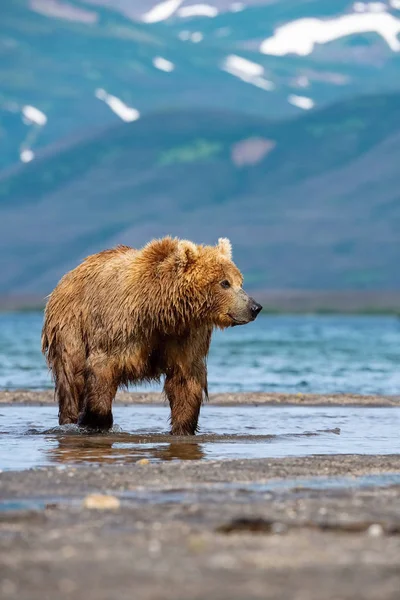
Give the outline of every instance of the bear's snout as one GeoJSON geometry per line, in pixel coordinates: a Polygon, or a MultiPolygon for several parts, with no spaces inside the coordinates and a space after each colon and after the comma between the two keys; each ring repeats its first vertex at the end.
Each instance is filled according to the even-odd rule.
{"type": "Polygon", "coordinates": [[[262,306],[258,303],[241,288],[237,292],[235,308],[228,313],[233,322],[230,326],[243,325],[255,320],[262,309],[262,306]]]}
{"type": "Polygon", "coordinates": [[[253,300],[255,299],[250,298],[251,303],[250,307],[250,311],[252,319],[254,321],[262,309],[262,306],[255,301],[253,300]]]}

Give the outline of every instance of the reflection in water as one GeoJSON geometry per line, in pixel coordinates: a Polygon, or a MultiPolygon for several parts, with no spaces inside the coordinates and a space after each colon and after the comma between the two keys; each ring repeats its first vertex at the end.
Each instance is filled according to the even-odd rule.
{"type": "Polygon", "coordinates": [[[399,408],[393,407],[376,408],[339,406],[327,407],[281,406],[204,406],[202,416],[206,429],[194,437],[186,438],[163,433],[168,416],[168,407],[137,405],[133,407],[115,406],[116,423],[124,423],[124,431],[117,424],[108,434],[90,433],[75,425],[55,426],[56,407],[32,407],[2,406],[0,418],[0,469],[7,470],[40,467],[52,464],[78,465],[87,464],[121,465],[134,463],[141,459],[159,462],[175,460],[208,460],[262,458],[319,454],[392,454],[399,451],[399,408]]]}
{"type": "Polygon", "coordinates": [[[188,442],[156,443],[128,443],[120,441],[118,436],[100,436],[62,436],[57,439],[57,445],[46,450],[47,457],[51,463],[59,463],[82,464],[86,463],[109,464],[124,464],[134,463],[143,458],[165,461],[172,460],[201,460],[205,455],[201,445],[193,441],[188,442]]]}

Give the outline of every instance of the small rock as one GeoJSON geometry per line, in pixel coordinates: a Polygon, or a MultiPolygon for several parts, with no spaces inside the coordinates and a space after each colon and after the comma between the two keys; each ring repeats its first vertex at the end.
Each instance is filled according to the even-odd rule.
{"type": "Polygon", "coordinates": [[[93,494],[87,496],[84,500],[84,507],[90,509],[96,509],[103,510],[112,509],[116,509],[120,507],[120,501],[117,497],[109,495],[93,494]]]}
{"type": "Polygon", "coordinates": [[[159,554],[161,550],[161,545],[159,541],[155,539],[153,540],[151,540],[149,544],[149,553],[154,554],[159,554]]]}
{"type": "Polygon", "coordinates": [[[146,465],[150,463],[149,459],[144,458],[137,461],[138,466],[139,465],[146,465]]]}
{"type": "Polygon", "coordinates": [[[288,527],[286,524],[278,522],[276,522],[272,524],[271,529],[271,533],[279,535],[286,534],[288,531],[288,527]]]}
{"type": "Polygon", "coordinates": [[[233,569],[237,566],[237,562],[235,558],[231,555],[226,553],[221,553],[211,556],[210,561],[211,566],[215,568],[221,569],[226,569],[228,570],[233,569]]]}
{"type": "Polygon", "coordinates": [[[367,534],[372,537],[379,537],[383,535],[384,531],[384,530],[381,524],[377,523],[369,526],[367,530],[367,534]]]}
{"type": "Polygon", "coordinates": [[[199,535],[192,535],[187,539],[189,549],[193,551],[194,552],[199,552],[204,551],[207,546],[207,542],[205,538],[203,536],[199,535]]]}

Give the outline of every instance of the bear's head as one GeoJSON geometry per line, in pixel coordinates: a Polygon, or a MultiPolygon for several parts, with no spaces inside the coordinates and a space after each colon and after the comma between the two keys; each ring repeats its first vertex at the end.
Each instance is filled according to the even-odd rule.
{"type": "Polygon", "coordinates": [[[242,289],[243,276],[232,260],[232,249],[230,241],[225,238],[220,238],[216,246],[197,245],[187,240],[165,238],[150,243],[146,248],[146,264],[151,255],[154,269],[152,279],[158,280],[159,292],[159,300],[164,316],[164,322],[173,321],[175,325],[189,325],[193,323],[203,323],[215,327],[224,328],[248,323],[256,318],[262,307],[242,289]]]}

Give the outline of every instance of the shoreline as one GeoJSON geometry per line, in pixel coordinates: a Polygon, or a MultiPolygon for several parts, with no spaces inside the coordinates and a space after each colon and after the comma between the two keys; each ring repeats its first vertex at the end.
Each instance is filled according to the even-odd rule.
{"type": "MultiPolygon", "coordinates": [[[[50,589],[59,600],[108,600],[115,597],[124,598],[179,600],[213,598],[220,600],[273,600],[298,597],[299,588],[307,600],[332,600],[337,597],[358,600],[397,600],[400,586],[400,514],[394,508],[400,501],[400,454],[341,454],[235,459],[228,458],[202,459],[188,449],[202,443],[201,437],[184,439],[163,435],[152,443],[168,447],[162,458],[148,459],[140,455],[107,463],[111,451],[104,438],[67,436],[54,441],[52,465],[0,472],[0,590],[6,599],[43,600],[50,589]],[[76,461],[75,449],[83,453],[83,462],[76,461]]],[[[360,406],[400,406],[400,397],[269,393],[212,393],[209,404],[222,406],[249,405],[360,406]]],[[[52,406],[57,410],[53,390],[39,391],[0,391],[0,411],[5,406],[52,406]]],[[[159,392],[119,392],[116,405],[161,405],[163,397],[159,392]]]]}
{"type": "MultiPolygon", "coordinates": [[[[293,406],[335,406],[368,407],[400,407],[400,396],[363,395],[349,394],[325,394],[266,392],[226,392],[210,394],[209,399],[206,403],[213,406],[247,406],[267,405],[276,406],[280,405],[293,406]]],[[[6,390],[0,391],[0,406],[50,406],[55,405],[54,390],[27,390],[6,390]]],[[[141,405],[166,405],[166,400],[161,392],[128,392],[122,391],[117,393],[114,405],[120,406],[141,405]]]]}

